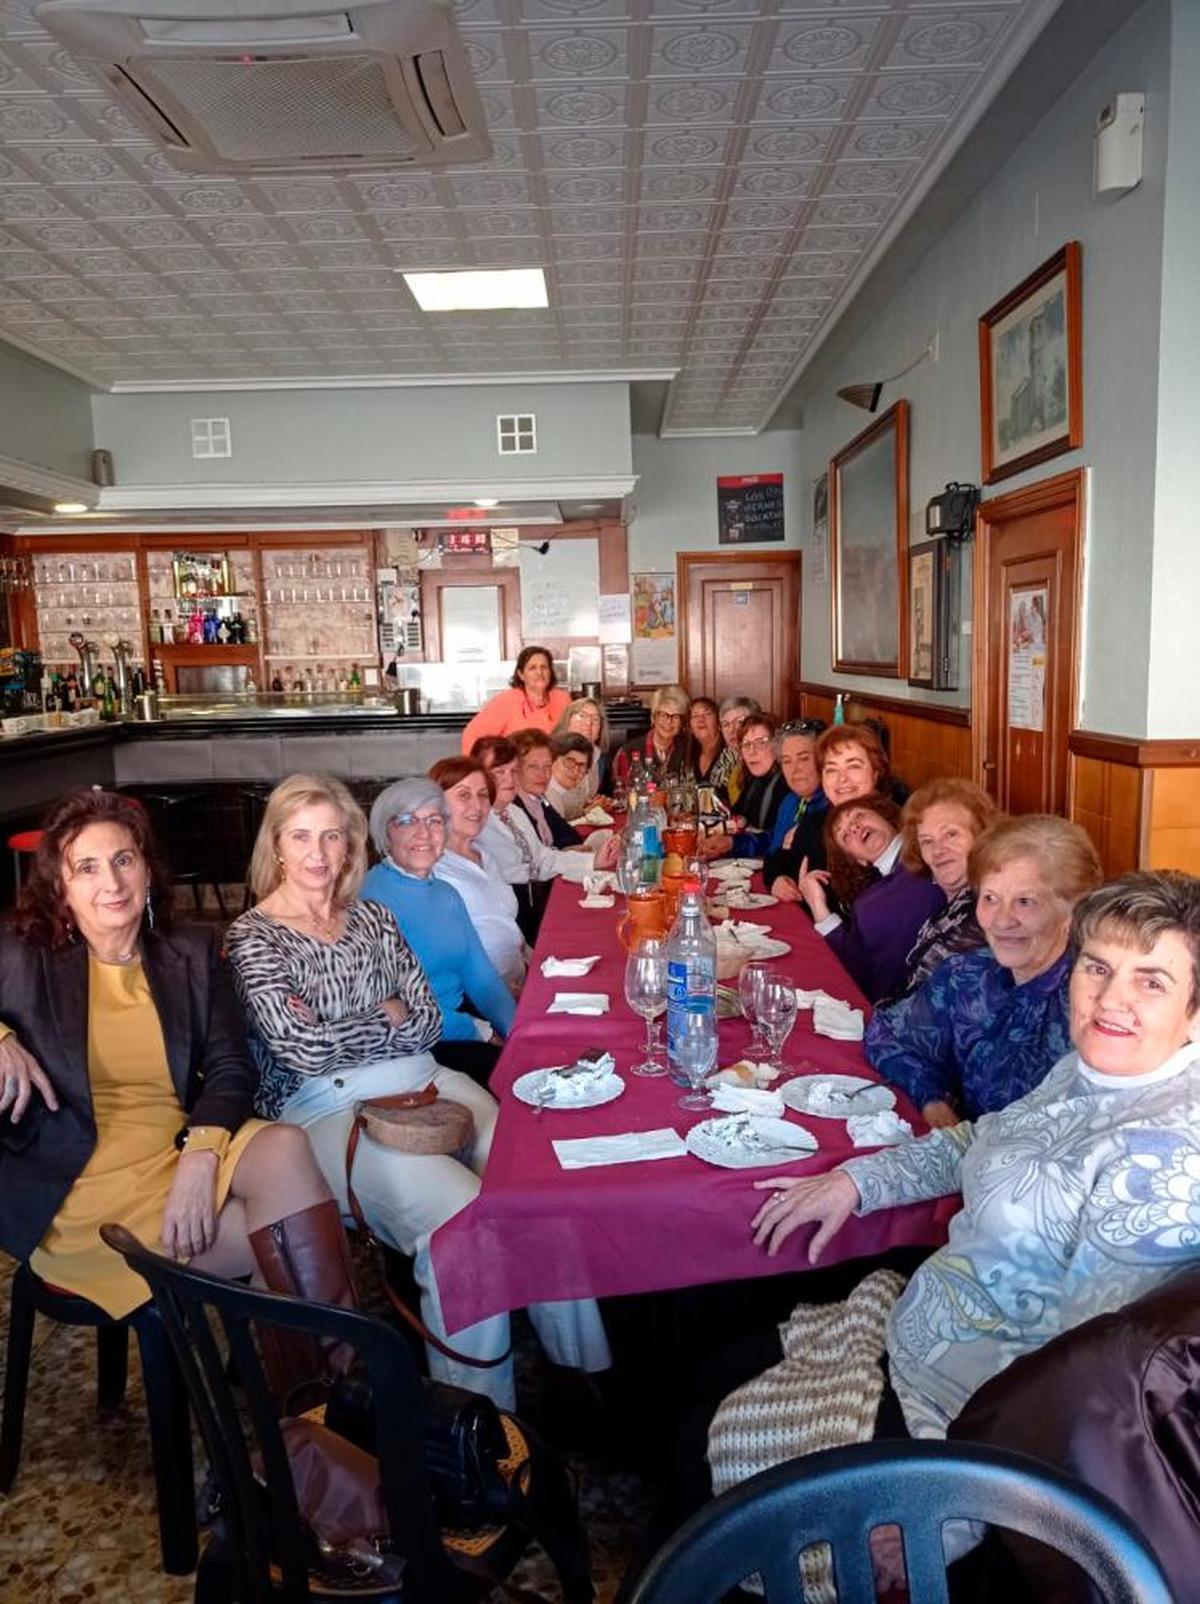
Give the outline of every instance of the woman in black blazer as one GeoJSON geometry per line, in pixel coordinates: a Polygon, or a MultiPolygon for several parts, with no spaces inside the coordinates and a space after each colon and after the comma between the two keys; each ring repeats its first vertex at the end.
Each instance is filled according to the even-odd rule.
{"type": "Polygon", "coordinates": [[[353,1293],[340,1217],[301,1129],[250,1119],[255,1078],[233,983],[210,930],[169,930],[170,890],[144,809],[131,797],[81,790],[53,807],[15,914],[0,936],[0,1246],[55,1284],[93,1300],[114,1317],[126,1314],[147,1298],[147,1287],[98,1237],[99,1224],[115,1220],[167,1253],[221,1276],[257,1273],[273,1289],[348,1305],[353,1293]]]}

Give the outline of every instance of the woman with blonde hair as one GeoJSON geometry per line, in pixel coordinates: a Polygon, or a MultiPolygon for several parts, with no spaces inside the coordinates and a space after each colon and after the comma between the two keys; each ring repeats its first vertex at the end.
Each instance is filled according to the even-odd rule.
{"type": "Polygon", "coordinates": [[[635,763],[642,763],[657,781],[662,781],[666,776],[691,771],[691,739],[688,723],[691,703],[687,692],[680,685],[668,685],[659,688],[651,699],[651,728],[643,735],[634,737],[617,752],[613,764],[614,783],[622,787],[626,785],[635,763]]]}
{"type": "Polygon", "coordinates": [[[1050,815],[1029,815],[996,822],[977,839],[968,858],[967,878],[977,891],[976,913],[987,944],[984,950],[949,956],[917,990],[893,1007],[877,1010],[866,1029],[865,1044],[868,1059],[885,1079],[904,1090],[931,1126],[948,1126],[1003,1108],[1034,1089],[1069,1045],[1068,986],[1071,958],[1068,939],[1073,906],[1102,881],[1100,862],[1090,838],[1079,825],[1050,815]]]}
{"type": "MultiPolygon", "coordinates": [[[[465,1074],[439,1065],[428,1051],[441,1035],[441,1016],[425,975],[390,912],[376,903],[354,900],[365,877],[367,827],[362,812],[342,782],[325,775],[296,775],[281,783],[270,797],[251,860],[249,879],[259,903],[230,926],[229,956],[263,1074],[257,1101],[260,1114],[304,1127],[319,1165],[344,1214],[349,1210],[346,1167],[347,1142],[358,1102],[429,1087],[470,1109],[474,1134],[459,1155],[413,1155],[364,1139],[354,1157],[353,1186],[368,1224],[379,1239],[413,1257],[424,1322],[439,1344],[447,1341],[428,1245],[435,1229],[476,1197],[498,1113],[495,1100],[465,1074]]],[[[501,1314],[455,1334],[451,1351],[427,1343],[430,1371],[436,1378],[490,1394],[501,1407],[514,1406],[511,1359],[481,1370],[465,1360],[500,1359],[508,1347],[508,1320],[501,1314]]],[[[552,1357],[561,1364],[601,1370],[611,1361],[595,1304],[558,1304],[529,1312],[552,1357]]]]}
{"type": "Polygon", "coordinates": [[[588,741],[592,749],[592,758],[586,777],[567,794],[560,796],[551,791],[550,800],[568,820],[578,817],[604,788],[608,780],[611,768],[609,753],[611,737],[607,717],[601,704],[593,698],[581,697],[571,701],[563,711],[552,733],[555,738],[567,735],[579,735],[588,741]]]}

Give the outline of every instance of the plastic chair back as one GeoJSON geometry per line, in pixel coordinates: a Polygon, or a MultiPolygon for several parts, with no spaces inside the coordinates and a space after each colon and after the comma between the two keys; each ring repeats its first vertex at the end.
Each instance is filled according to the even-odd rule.
{"type": "Polygon", "coordinates": [[[698,1604],[719,1598],[754,1573],[760,1577],[768,1604],[805,1604],[799,1554],[813,1544],[831,1544],[838,1604],[872,1604],[876,1596],[868,1539],[875,1527],[894,1524],[902,1527],[910,1598],[920,1604],[949,1604],[942,1523],[969,1518],[1019,1532],[1067,1555],[1085,1571],[1108,1604],[1173,1604],[1159,1565],[1131,1522],[1113,1503],[1053,1469],[1021,1454],[935,1442],[883,1442],[824,1451],[766,1470],[722,1495],[689,1520],[655,1556],[639,1582],[630,1604],[698,1604]]]}
{"type": "Polygon", "coordinates": [[[236,1597],[245,1604],[281,1599],[291,1604],[310,1599],[304,1540],[275,1401],[266,1382],[253,1334],[254,1328],[274,1328],[352,1347],[367,1371],[374,1404],[376,1453],[393,1546],[405,1559],[402,1594],[407,1604],[439,1604],[457,1592],[442,1548],[426,1476],[422,1432],[423,1403],[417,1371],[407,1341],[384,1322],[357,1312],[304,1302],[195,1271],[148,1250],[125,1228],[105,1225],[101,1236],[149,1283],[177,1357],[230,1528],[236,1597]],[[258,1451],[266,1490],[255,1480],[251,1454],[258,1451]],[[241,1407],[229,1378],[227,1359],[232,1359],[242,1400],[241,1407]]]}

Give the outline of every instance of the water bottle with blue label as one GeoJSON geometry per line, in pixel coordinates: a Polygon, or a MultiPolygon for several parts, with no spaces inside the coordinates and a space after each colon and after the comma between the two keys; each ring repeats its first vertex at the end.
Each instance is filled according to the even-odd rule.
{"type": "Polygon", "coordinates": [[[667,1052],[670,1074],[677,1084],[688,1086],[690,1082],[682,1066],[680,1049],[690,1015],[703,1015],[716,1022],[717,955],[716,940],[706,915],[701,887],[697,880],[688,880],[683,889],[677,918],[668,938],[667,951],[667,1052]]]}

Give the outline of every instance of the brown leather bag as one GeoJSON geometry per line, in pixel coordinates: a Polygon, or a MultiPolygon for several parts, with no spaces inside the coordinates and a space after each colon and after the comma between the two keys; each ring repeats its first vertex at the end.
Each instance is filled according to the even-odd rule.
{"type": "MultiPolygon", "coordinates": [[[[353,1163],[362,1134],[404,1153],[431,1155],[458,1153],[470,1139],[473,1129],[472,1115],[465,1105],[440,1097],[432,1084],[419,1091],[374,1099],[356,1105],[354,1117],[348,1136],[346,1155],[347,1201],[357,1228],[370,1242],[379,1242],[365,1217],[352,1183],[353,1163]]],[[[493,1368],[505,1362],[511,1354],[511,1344],[499,1357],[484,1360],[461,1353],[431,1331],[416,1313],[384,1281],[385,1292],[397,1313],[426,1343],[451,1361],[482,1369],[493,1368]]]]}

